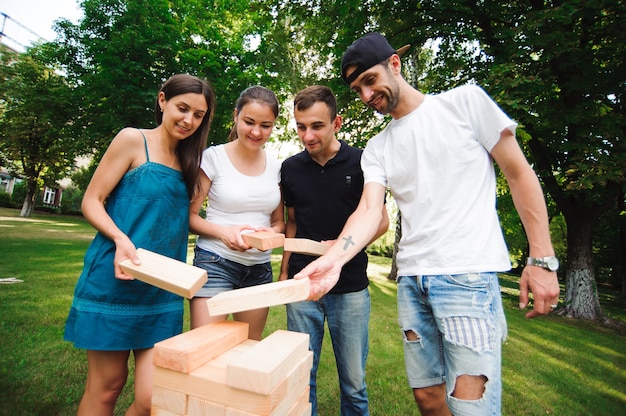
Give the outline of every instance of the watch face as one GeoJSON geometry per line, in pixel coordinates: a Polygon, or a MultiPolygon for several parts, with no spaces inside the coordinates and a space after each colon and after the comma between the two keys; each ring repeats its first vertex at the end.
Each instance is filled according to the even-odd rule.
{"type": "Polygon", "coordinates": [[[547,259],[547,263],[548,267],[551,271],[555,271],[558,270],[559,264],[559,262],[557,258],[555,257],[550,257],[547,259]]]}

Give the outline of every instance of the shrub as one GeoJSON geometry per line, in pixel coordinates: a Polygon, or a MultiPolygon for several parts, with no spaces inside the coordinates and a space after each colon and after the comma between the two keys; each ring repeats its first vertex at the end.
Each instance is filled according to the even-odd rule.
{"type": "Polygon", "coordinates": [[[0,192],[0,206],[5,207],[11,208],[12,206],[11,195],[6,192],[0,192]]]}

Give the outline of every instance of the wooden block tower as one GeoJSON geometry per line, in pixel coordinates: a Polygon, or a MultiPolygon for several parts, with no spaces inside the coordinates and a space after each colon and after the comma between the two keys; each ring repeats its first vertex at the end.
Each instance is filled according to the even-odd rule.
{"type": "Polygon", "coordinates": [[[309,399],[309,378],[313,357],[312,352],[308,350],[309,340],[308,334],[279,330],[260,341],[248,340],[248,324],[234,321],[220,321],[194,329],[156,344],[154,348],[154,376],[152,416],[303,416],[312,414],[309,399]]]}

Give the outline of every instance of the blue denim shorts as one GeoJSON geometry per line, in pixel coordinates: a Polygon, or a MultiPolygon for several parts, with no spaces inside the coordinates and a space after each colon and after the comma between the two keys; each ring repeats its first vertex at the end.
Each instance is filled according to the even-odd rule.
{"type": "Polygon", "coordinates": [[[196,247],[194,251],[194,255],[193,265],[201,268],[207,271],[208,280],[203,286],[195,295],[195,297],[213,297],[219,293],[236,289],[273,282],[273,274],[270,262],[248,266],[223,258],[212,252],[196,247]]]}
{"type": "Polygon", "coordinates": [[[497,273],[469,273],[460,275],[402,276],[398,279],[398,315],[404,341],[405,366],[409,383],[412,388],[421,388],[446,383],[448,406],[453,414],[474,415],[499,415],[501,411],[501,346],[507,331],[497,273]],[[460,400],[452,397],[456,378],[461,375],[484,375],[487,379],[483,396],[480,400],[460,400]]]}

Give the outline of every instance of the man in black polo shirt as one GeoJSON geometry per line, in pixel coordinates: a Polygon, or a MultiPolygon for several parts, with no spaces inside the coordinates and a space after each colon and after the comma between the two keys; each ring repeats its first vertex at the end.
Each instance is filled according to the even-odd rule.
{"type": "MultiPolygon", "coordinates": [[[[294,99],[294,113],[298,134],[305,148],[302,152],[289,158],[283,162],[281,173],[281,184],[288,217],[285,236],[310,239],[317,241],[333,241],[339,235],[347,219],[357,207],[361,196],[364,181],[360,163],[362,150],[350,146],[335,137],[342,124],[342,118],[337,113],[336,99],[331,90],[322,86],[311,86],[299,92],[294,99]]],[[[341,415],[369,415],[368,402],[365,380],[365,367],[368,350],[368,324],[370,312],[369,282],[366,271],[368,260],[364,249],[342,268],[339,281],[332,290],[318,301],[306,301],[287,305],[288,330],[310,334],[310,349],[315,353],[310,379],[310,401],[312,405],[312,415],[317,415],[316,384],[316,375],[321,352],[325,321],[327,320],[336,360],[341,394],[341,415]]],[[[296,253],[284,252],[279,280],[290,278],[314,259],[314,257],[296,253]]],[[[390,224],[385,210],[377,235],[372,241],[385,232],[390,224]]]]}

